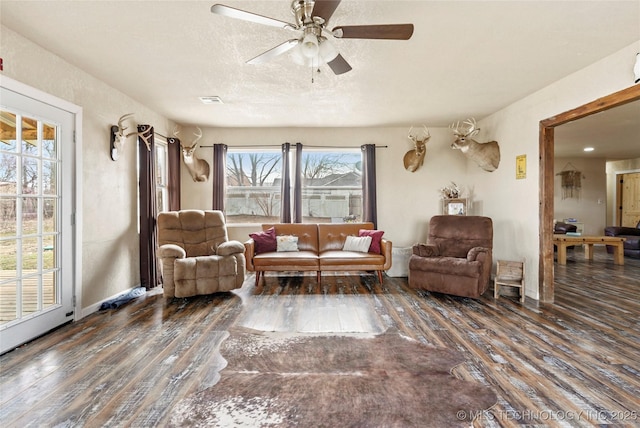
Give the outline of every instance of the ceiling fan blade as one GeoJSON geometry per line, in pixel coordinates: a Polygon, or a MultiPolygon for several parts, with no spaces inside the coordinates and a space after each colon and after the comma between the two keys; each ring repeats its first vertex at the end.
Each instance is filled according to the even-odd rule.
{"type": "Polygon", "coordinates": [[[413,24],[387,24],[385,25],[370,25],[348,26],[341,26],[335,27],[332,31],[333,35],[338,38],[374,39],[408,40],[412,36],[414,28],[413,24]]]}
{"type": "Polygon", "coordinates": [[[315,0],[315,3],[313,9],[312,15],[322,17],[327,23],[342,0],[315,0]]]}
{"type": "Polygon", "coordinates": [[[211,8],[212,13],[228,17],[247,21],[265,25],[283,28],[295,29],[297,27],[290,23],[271,18],[245,11],[224,5],[220,4],[214,4],[211,8]]]}
{"type": "Polygon", "coordinates": [[[327,63],[327,64],[336,75],[343,74],[353,69],[344,58],[339,53],[338,56],[333,60],[327,63]]]}
{"type": "Polygon", "coordinates": [[[246,63],[249,64],[259,64],[267,62],[284,53],[288,51],[294,47],[300,42],[296,39],[291,39],[253,58],[246,63]]]}

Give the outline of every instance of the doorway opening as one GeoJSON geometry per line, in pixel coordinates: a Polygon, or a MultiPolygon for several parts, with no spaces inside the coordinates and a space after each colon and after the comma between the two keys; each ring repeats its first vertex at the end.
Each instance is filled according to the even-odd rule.
{"type": "Polygon", "coordinates": [[[561,125],[593,114],[635,101],[640,99],[640,85],[635,85],[547,119],[540,121],[539,128],[540,176],[540,199],[539,222],[540,226],[539,245],[540,252],[539,265],[539,294],[541,302],[553,303],[554,297],[554,263],[553,240],[554,196],[554,128],[561,125]]]}

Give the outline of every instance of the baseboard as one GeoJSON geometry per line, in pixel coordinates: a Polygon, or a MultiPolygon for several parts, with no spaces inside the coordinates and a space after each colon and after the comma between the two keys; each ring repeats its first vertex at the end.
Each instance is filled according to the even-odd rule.
{"type": "Polygon", "coordinates": [[[110,297],[104,299],[96,303],[82,309],[81,311],[81,315],[80,319],[93,313],[98,311],[103,303],[105,302],[119,297],[130,292],[135,288],[140,287],[140,284],[125,290],[118,293],[110,297]]]}

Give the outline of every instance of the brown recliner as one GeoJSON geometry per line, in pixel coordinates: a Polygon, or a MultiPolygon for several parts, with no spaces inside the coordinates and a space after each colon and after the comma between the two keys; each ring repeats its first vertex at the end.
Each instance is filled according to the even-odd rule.
{"type": "Polygon", "coordinates": [[[486,291],[489,285],[492,267],[493,227],[491,218],[479,216],[440,215],[432,217],[429,224],[428,244],[417,244],[413,246],[413,252],[409,261],[409,287],[465,297],[478,298],[486,291]]]}
{"type": "Polygon", "coordinates": [[[158,256],[161,261],[164,292],[164,297],[186,297],[233,290],[242,286],[245,276],[245,266],[244,245],[238,241],[229,241],[224,217],[221,211],[183,210],[158,213],[158,256]]]}

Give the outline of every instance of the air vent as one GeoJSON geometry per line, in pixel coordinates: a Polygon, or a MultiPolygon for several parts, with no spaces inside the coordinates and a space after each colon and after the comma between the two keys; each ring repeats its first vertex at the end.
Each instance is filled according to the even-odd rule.
{"type": "Polygon", "coordinates": [[[223,103],[222,99],[218,96],[201,96],[203,97],[199,97],[199,98],[203,104],[208,104],[206,105],[213,104],[223,104],[223,103]]]}

